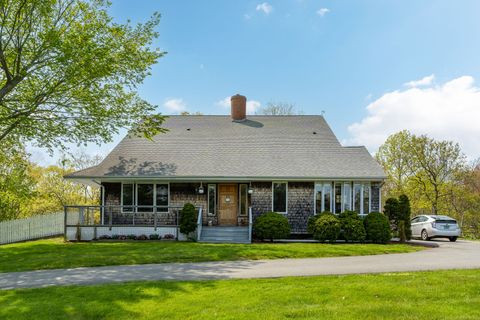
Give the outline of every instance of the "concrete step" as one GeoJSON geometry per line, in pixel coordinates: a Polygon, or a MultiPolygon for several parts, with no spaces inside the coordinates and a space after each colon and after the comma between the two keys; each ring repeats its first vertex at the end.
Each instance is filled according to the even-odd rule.
{"type": "Polygon", "coordinates": [[[203,242],[222,243],[249,243],[249,233],[248,235],[249,229],[248,227],[203,227],[202,229],[201,236],[199,241],[203,242]]]}

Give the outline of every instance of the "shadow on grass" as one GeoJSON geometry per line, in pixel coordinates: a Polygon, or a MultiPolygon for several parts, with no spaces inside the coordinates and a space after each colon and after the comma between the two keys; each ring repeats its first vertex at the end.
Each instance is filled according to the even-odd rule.
{"type": "Polygon", "coordinates": [[[139,309],[137,305],[149,300],[160,305],[180,292],[188,294],[200,289],[213,288],[217,285],[213,282],[178,282],[164,281],[162,282],[148,282],[140,283],[134,282],[123,284],[114,284],[98,286],[82,286],[54,287],[39,289],[25,289],[13,291],[0,291],[0,319],[81,319],[126,318],[131,319],[143,317],[148,310],[139,309]],[[41,295],[38,294],[41,289],[41,295]]]}

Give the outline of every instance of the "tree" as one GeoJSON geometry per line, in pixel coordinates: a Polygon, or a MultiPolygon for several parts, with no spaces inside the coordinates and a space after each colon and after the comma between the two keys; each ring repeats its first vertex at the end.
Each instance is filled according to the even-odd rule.
{"type": "Polygon", "coordinates": [[[412,175],[412,179],[421,190],[424,195],[431,205],[432,214],[438,214],[440,205],[440,201],[448,195],[448,185],[453,184],[461,180],[461,173],[465,170],[466,164],[466,158],[462,153],[459,144],[451,141],[437,141],[424,135],[420,136],[412,135],[409,147],[410,152],[407,156],[412,160],[409,163],[409,169],[412,175]]]}
{"type": "Polygon", "coordinates": [[[388,137],[384,144],[381,145],[375,156],[377,160],[383,167],[388,178],[387,180],[386,189],[389,194],[393,196],[397,196],[405,191],[409,177],[410,159],[408,156],[412,136],[408,131],[404,130],[392,135],[388,137]]]}
{"type": "Polygon", "coordinates": [[[21,217],[21,208],[35,195],[34,186],[34,180],[31,176],[31,166],[28,160],[28,156],[23,147],[16,144],[11,144],[0,153],[0,221],[14,219],[21,217]]]}
{"type": "Polygon", "coordinates": [[[386,193],[391,196],[407,195],[417,211],[428,210],[435,215],[442,210],[447,210],[449,206],[447,199],[453,186],[461,182],[466,165],[465,157],[462,153],[458,144],[450,141],[438,141],[424,135],[418,136],[412,134],[407,131],[402,131],[389,137],[379,150],[376,156],[387,174],[386,193]]]}
{"type": "Polygon", "coordinates": [[[180,212],[179,226],[180,232],[188,236],[188,235],[196,230],[197,226],[197,217],[196,210],[194,205],[190,203],[186,203],[183,208],[180,212]]]}
{"type": "Polygon", "coordinates": [[[295,105],[290,103],[280,102],[278,103],[270,102],[264,107],[259,109],[256,113],[256,114],[265,115],[294,115],[299,113],[294,109],[296,109],[295,105]]]}
{"type": "Polygon", "coordinates": [[[139,97],[135,91],[149,73],[150,68],[164,53],[152,47],[152,42],[158,35],[155,30],[161,16],[156,12],[146,23],[136,25],[115,23],[107,12],[108,2],[100,0],[44,0],[40,1],[4,0],[0,2],[0,145],[10,141],[34,141],[40,146],[49,148],[62,147],[67,143],[109,142],[120,127],[132,127],[132,133],[149,138],[158,133],[165,131],[161,126],[164,116],[153,114],[155,107],[139,97]]]}
{"type": "Polygon", "coordinates": [[[402,230],[399,231],[403,233],[402,235],[402,239],[405,239],[410,240],[412,235],[411,228],[411,209],[409,199],[406,195],[403,194],[399,196],[398,205],[398,216],[403,225],[402,230]]]}

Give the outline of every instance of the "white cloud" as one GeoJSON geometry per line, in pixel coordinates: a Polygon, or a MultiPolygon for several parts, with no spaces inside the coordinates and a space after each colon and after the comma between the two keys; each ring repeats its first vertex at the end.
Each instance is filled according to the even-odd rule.
{"type": "Polygon", "coordinates": [[[434,74],[432,74],[421,79],[417,80],[410,81],[404,84],[404,86],[411,87],[411,88],[415,87],[426,86],[430,86],[432,83],[435,77],[434,74]]]}
{"type": "MultiPolygon", "coordinates": [[[[253,100],[248,100],[247,98],[246,113],[252,115],[250,114],[255,114],[256,111],[261,107],[261,103],[259,101],[253,100]]],[[[229,109],[231,106],[230,96],[228,96],[221,100],[215,104],[225,109],[229,109]]]]}
{"type": "Polygon", "coordinates": [[[327,13],[331,11],[327,8],[321,8],[315,12],[317,13],[317,14],[322,17],[327,13]]]}
{"type": "Polygon", "coordinates": [[[415,134],[426,134],[436,139],[451,140],[460,143],[463,151],[471,159],[480,157],[480,145],[478,141],[480,134],[480,126],[477,121],[480,117],[480,87],[476,86],[473,76],[461,76],[438,86],[425,88],[410,88],[386,93],[378,99],[369,104],[366,108],[368,113],[360,122],[354,123],[348,127],[351,138],[344,141],[345,143],[364,145],[372,152],[376,151],[389,135],[405,129],[415,134]]]}
{"type": "Polygon", "coordinates": [[[169,111],[174,113],[178,113],[186,110],[187,108],[187,106],[183,99],[179,98],[169,98],[171,99],[166,99],[164,103],[164,107],[169,111]]]}
{"type": "Polygon", "coordinates": [[[272,5],[266,2],[259,4],[256,6],[256,10],[258,11],[262,11],[267,15],[271,13],[273,9],[272,5]]]}

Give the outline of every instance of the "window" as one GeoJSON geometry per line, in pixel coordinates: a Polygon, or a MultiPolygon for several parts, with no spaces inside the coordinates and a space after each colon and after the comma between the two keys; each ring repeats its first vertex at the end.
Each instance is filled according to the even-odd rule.
{"type": "Polygon", "coordinates": [[[157,212],[168,212],[169,199],[168,194],[169,196],[169,185],[167,184],[156,184],[156,200],[157,212]]]}
{"type": "Polygon", "coordinates": [[[348,211],[351,210],[351,183],[345,183],[344,186],[343,203],[344,211],[348,211]]]}
{"type": "Polygon", "coordinates": [[[216,185],[214,184],[209,184],[208,187],[208,215],[215,215],[216,213],[216,185]]]}
{"type": "Polygon", "coordinates": [[[137,184],[137,199],[138,211],[141,212],[151,212],[153,211],[154,201],[154,185],[152,184],[137,184]]]}
{"type": "Polygon", "coordinates": [[[315,213],[318,214],[324,211],[332,212],[334,202],[332,198],[332,183],[329,182],[325,183],[315,183],[315,213]]]}
{"type": "Polygon", "coordinates": [[[240,215],[248,215],[248,185],[244,184],[240,184],[239,193],[239,211],[240,215]]]}
{"type": "Polygon", "coordinates": [[[332,212],[332,202],[331,197],[332,187],[330,183],[326,184],[324,184],[324,191],[323,189],[324,200],[323,211],[327,211],[332,212]]]}
{"type": "Polygon", "coordinates": [[[279,213],[286,213],[287,211],[287,183],[283,183],[274,182],[273,185],[273,197],[272,201],[273,203],[272,208],[273,206],[273,211],[279,213]]]}
{"type": "Polygon", "coordinates": [[[125,212],[131,212],[133,211],[134,199],[134,185],[132,184],[123,184],[122,186],[122,210],[125,212]],[[125,206],[127,207],[123,207],[123,206],[125,206]]]}
{"type": "Polygon", "coordinates": [[[363,214],[368,214],[370,211],[370,186],[368,185],[364,185],[363,188],[363,214]]]}
{"type": "Polygon", "coordinates": [[[354,197],[353,207],[354,211],[358,213],[359,215],[361,212],[361,201],[362,193],[361,195],[362,187],[360,184],[354,184],[354,189],[353,199],[354,197]]]}
{"type": "Polygon", "coordinates": [[[335,183],[334,192],[334,212],[337,213],[341,213],[342,211],[342,185],[338,183],[335,183]]]}

